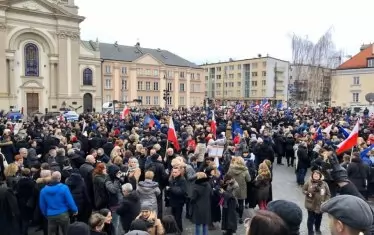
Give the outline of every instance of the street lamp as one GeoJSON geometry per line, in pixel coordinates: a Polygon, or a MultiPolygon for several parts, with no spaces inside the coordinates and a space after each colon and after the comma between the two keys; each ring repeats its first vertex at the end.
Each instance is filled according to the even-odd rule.
{"type": "Polygon", "coordinates": [[[165,85],[166,85],[164,91],[163,89],[164,94],[163,92],[163,98],[165,101],[165,109],[167,109],[167,105],[168,99],[170,95],[170,90],[168,88],[168,80],[166,75],[164,73],[165,85]]]}

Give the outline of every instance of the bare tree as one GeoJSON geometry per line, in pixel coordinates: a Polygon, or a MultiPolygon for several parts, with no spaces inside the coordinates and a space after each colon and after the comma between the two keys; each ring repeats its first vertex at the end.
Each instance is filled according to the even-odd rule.
{"type": "Polygon", "coordinates": [[[337,67],[341,63],[342,57],[342,52],[336,49],[335,45],[332,39],[332,30],[328,29],[315,43],[306,36],[302,37],[295,34],[292,35],[292,59],[293,69],[292,73],[296,91],[290,96],[301,103],[311,103],[315,105],[320,102],[323,102],[329,100],[329,95],[331,92],[331,84],[330,80],[331,74],[331,70],[337,67]]]}

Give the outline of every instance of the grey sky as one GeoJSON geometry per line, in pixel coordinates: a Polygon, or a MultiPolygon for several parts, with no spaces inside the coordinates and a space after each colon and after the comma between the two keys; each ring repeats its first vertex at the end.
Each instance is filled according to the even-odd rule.
{"type": "Polygon", "coordinates": [[[255,57],[259,53],[287,60],[291,60],[290,34],[295,33],[301,35],[307,35],[313,40],[317,40],[319,36],[332,27],[334,40],[338,48],[343,50],[346,54],[353,54],[357,53],[361,44],[374,42],[373,18],[374,0],[315,0],[311,1],[301,0],[198,0],[75,0],[80,9],[79,14],[87,18],[82,24],[82,38],[86,40],[90,39],[95,40],[97,36],[100,41],[111,43],[116,41],[120,44],[134,45],[139,38],[142,47],[167,49],[195,63],[226,61],[230,58],[239,59],[255,57]]]}

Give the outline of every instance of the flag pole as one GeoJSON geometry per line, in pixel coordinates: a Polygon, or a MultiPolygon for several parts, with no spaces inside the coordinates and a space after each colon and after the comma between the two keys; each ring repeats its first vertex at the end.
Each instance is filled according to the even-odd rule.
{"type": "Polygon", "coordinates": [[[167,151],[169,144],[169,140],[167,140],[165,152],[164,157],[163,161],[164,159],[164,163],[165,161],[166,163],[167,151]]]}

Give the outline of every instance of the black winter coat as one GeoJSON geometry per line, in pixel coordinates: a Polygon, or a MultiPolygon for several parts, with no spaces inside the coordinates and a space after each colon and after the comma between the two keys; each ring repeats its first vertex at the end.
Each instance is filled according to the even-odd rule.
{"type": "Polygon", "coordinates": [[[231,192],[224,192],[223,194],[224,202],[222,206],[222,216],[221,229],[224,230],[236,231],[237,229],[237,223],[238,219],[237,218],[238,216],[236,211],[237,205],[237,201],[236,199],[231,192]]]}
{"type": "Polygon", "coordinates": [[[149,166],[145,166],[147,172],[149,170],[154,172],[154,180],[156,183],[157,181],[159,185],[161,190],[165,188],[168,175],[166,174],[164,166],[162,162],[157,160],[157,159],[159,155],[158,154],[154,154],[156,155],[151,156],[151,162],[149,166]]]}
{"type": "Polygon", "coordinates": [[[16,186],[17,198],[20,211],[22,217],[26,219],[30,220],[33,218],[34,210],[36,206],[37,202],[37,194],[36,185],[34,181],[30,178],[24,177],[20,177],[16,186]]]}
{"type": "Polygon", "coordinates": [[[89,195],[88,195],[86,186],[84,181],[80,174],[74,173],[72,173],[70,177],[66,179],[66,184],[69,188],[69,189],[78,208],[79,213],[77,217],[77,220],[83,222],[87,222],[92,210],[89,195]]]}
{"type": "Polygon", "coordinates": [[[309,160],[307,147],[299,145],[298,147],[297,154],[298,159],[297,170],[301,169],[305,169],[309,168],[310,164],[310,160],[309,160]]]}
{"type": "Polygon", "coordinates": [[[212,193],[212,189],[208,178],[202,178],[204,179],[200,179],[196,180],[192,187],[191,205],[192,207],[192,222],[195,224],[202,224],[209,225],[211,222],[211,211],[210,204],[212,193]]]}
{"type": "Polygon", "coordinates": [[[20,213],[16,197],[13,192],[13,191],[7,188],[0,188],[0,220],[1,234],[4,235],[21,235],[21,231],[20,230],[21,226],[20,221],[20,213]]]}
{"type": "Polygon", "coordinates": [[[359,191],[363,191],[366,190],[370,172],[369,171],[369,167],[363,163],[362,163],[361,159],[357,159],[353,158],[351,163],[348,165],[347,169],[348,179],[356,186],[359,191]]]}
{"type": "Polygon", "coordinates": [[[124,197],[120,206],[116,211],[119,216],[120,214],[120,218],[123,230],[127,233],[130,229],[131,222],[139,215],[140,211],[140,203],[138,194],[135,190],[128,195],[124,197]]]}
{"type": "Polygon", "coordinates": [[[178,207],[183,206],[187,197],[187,184],[186,180],[183,176],[179,176],[171,179],[169,183],[169,188],[167,191],[169,199],[169,203],[170,207],[178,207]]]}
{"type": "Polygon", "coordinates": [[[109,202],[108,193],[106,189],[105,183],[107,179],[107,176],[105,175],[97,175],[93,177],[93,181],[94,201],[94,205],[95,209],[100,209],[107,208],[109,202]]]}

